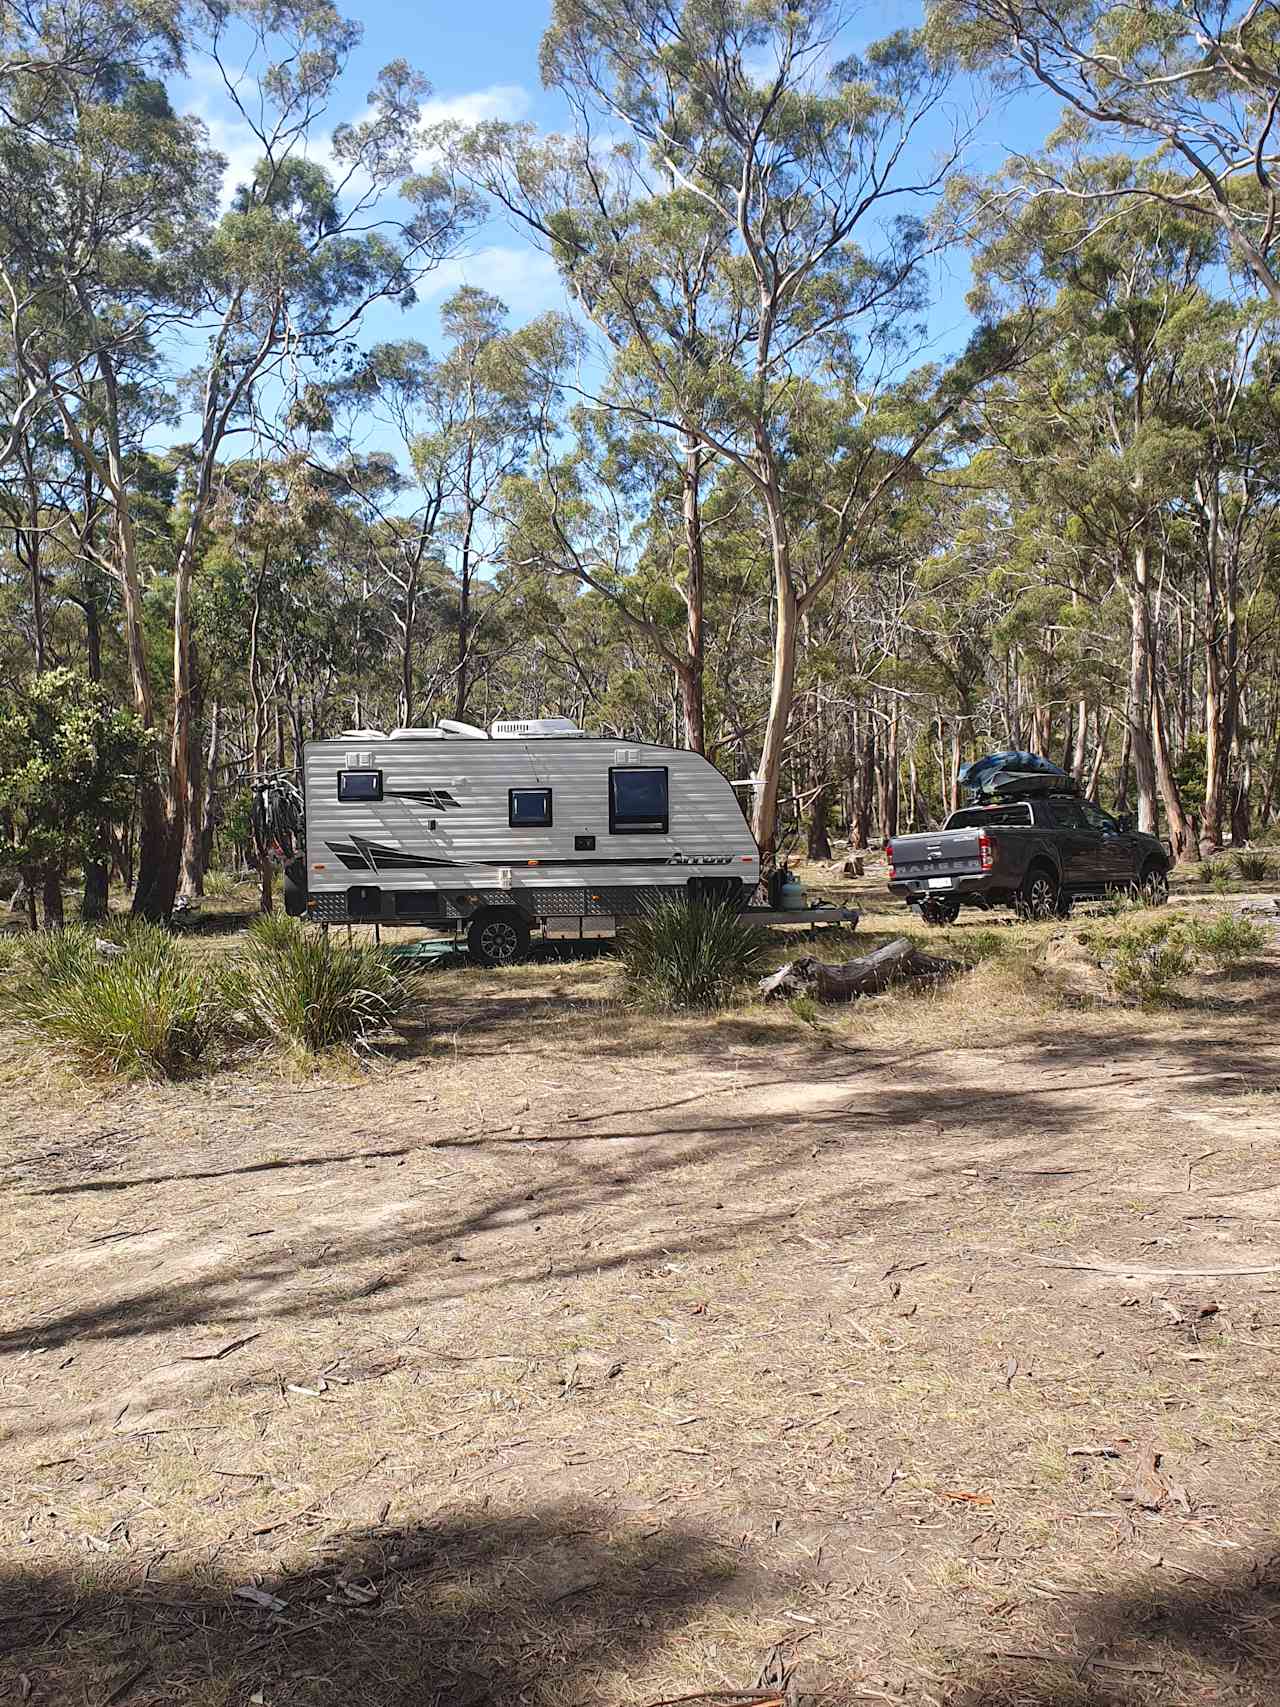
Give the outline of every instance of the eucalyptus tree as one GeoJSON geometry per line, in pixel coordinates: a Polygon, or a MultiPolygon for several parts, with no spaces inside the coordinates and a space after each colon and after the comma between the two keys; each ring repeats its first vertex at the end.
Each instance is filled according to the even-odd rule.
{"type": "Polygon", "coordinates": [[[1110,185],[1069,183],[1052,156],[1029,163],[1021,188],[1082,196],[1105,204],[1150,201],[1203,221],[1224,236],[1237,262],[1274,303],[1280,304],[1280,139],[1275,122],[1280,99],[1280,13],[1270,0],[1212,0],[1208,5],[1162,0],[1124,7],[1097,0],[930,0],[927,34],[935,51],[990,70],[1004,85],[1039,85],[1063,102],[1065,122],[1057,134],[1056,155],[1077,166],[1109,143],[1158,157],[1161,174],[1136,176],[1110,185]]]}
{"type": "MultiPolygon", "coordinates": [[[[18,454],[28,426],[50,406],[48,375],[34,356],[66,313],[69,278],[94,271],[126,227],[146,241],[183,205],[194,131],[173,125],[153,101],[161,78],[182,65],[183,30],[173,9],[154,0],[68,0],[54,7],[13,0],[0,8],[0,313],[7,350],[0,360],[0,467],[18,454]],[[85,167],[85,133],[96,156],[97,181],[85,167]]],[[[129,344],[134,330],[126,312],[114,328],[120,346],[129,344]]]]}
{"type": "Polygon", "coordinates": [[[147,793],[135,908],[154,917],[172,905],[191,783],[192,727],[191,624],[193,584],[220,458],[230,437],[287,416],[291,396],[305,408],[316,375],[355,335],[366,311],[377,302],[409,303],[418,277],[451,251],[467,218],[466,202],[440,180],[415,171],[419,101],[427,86],[400,61],[381,72],[362,120],[337,126],[329,140],[333,173],[305,158],[360,32],[325,1],[227,7],[208,0],[185,15],[188,45],[208,56],[260,151],[259,162],[222,217],[213,218],[221,166],[195,121],[176,118],[161,86],[120,69],[95,110],[69,104],[54,184],[71,217],[59,232],[49,267],[64,311],[20,356],[47,388],[73,444],[102,486],[113,513],[113,566],[123,588],[125,625],[138,710],[148,724],[157,718],[142,640],[141,594],[119,403],[121,323],[130,325],[133,341],[153,341],[176,324],[186,329],[179,348],[203,347],[197,366],[176,378],[196,431],[186,459],[183,525],[174,564],[169,755],[157,788],[147,793]],[[82,268],[83,224],[96,242],[94,266],[82,268]]]}
{"type": "Polygon", "coordinates": [[[904,350],[926,293],[922,265],[931,240],[913,210],[939,191],[956,159],[959,137],[919,168],[911,155],[914,135],[939,109],[947,88],[916,35],[904,31],[859,55],[841,55],[842,12],[824,0],[798,7],[780,0],[558,0],[542,50],[543,77],[574,103],[578,121],[572,137],[542,140],[520,127],[482,126],[454,142],[454,162],[506,206],[552,253],[572,294],[615,351],[613,408],[663,428],[699,465],[705,455],[736,467],[761,504],[776,607],[769,714],[761,745],[754,828],[762,847],[771,848],[803,621],[842,568],[892,484],[937,429],[937,412],[926,409],[905,437],[883,434],[871,403],[904,350]],[[794,546],[795,509],[787,489],[793,389],[806,376],[834,371],[845,376],[844,398],[876,452],[855,456],[823,495],[823,550],[802,565],[794,546]],[[629,138],[611,152],[598,144],[602,123],[629,138]]]}
{"type": "Polygon", "coordinates": [[[343,453],[336,470],[368,525],[368,538],[399,634],[400,723],[413,724],[423,706],[441,696],[453,717],[465,717],[477,669],[485,666],[477,636],[496,613],[494,586],[502,532],[498,501],[504,483],[521,472],[530,448],[556,408],[556,375],[561,371],[567,327],[560,316],[547,315],[513,331],[505,304],[493,294],[465,285],[441,304],[442,353],[436,358],[416,339],[375,345],[331,392],[336,442],[343,453]],[[396,455],[356,456],[356,439],[367,434],[371,416],[395,436],[396,455]],[[452,634],[452,656],[437,653],[429,685],[417,680],[418,653],[435,635],[423,627],[452,634]]]}
{"type": "Polygon", "coordinates": [[[704,676],[708,566],[701,465],[694,490],[686,463],[674,465],[658,434],[630,415],[578,406],[562,425],[547,416],[537,432],[525,473],[508,481],[504,490],[505,559],[513,570],[563,577],[609,607],[634,644],[640,641],[673,679],[679,699],[678,737],[693,751],[705,751],[707,739],[704,676]],[[689,505],[696,504],[696,572],[689,574],[689,505]]]}

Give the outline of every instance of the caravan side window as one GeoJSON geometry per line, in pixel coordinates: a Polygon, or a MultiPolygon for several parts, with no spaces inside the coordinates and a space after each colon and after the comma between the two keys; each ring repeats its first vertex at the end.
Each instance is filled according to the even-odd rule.
{"type": "Polygon", "coordinates": [[[667,834],[669,825],[668,771],[666,767],[624,768],[613,767],[609,773],[611,834],[647,833],[667,834]]]}
{"type": "Polygon", "coordinates": [[[381,770],[344,770],[338,772],[338,798],[340,802],[358,802],[381,801],[383,797],[383,774],[381,770]]]}
{"type": "Polygon", "coordinates": [[[548,789],[513,788],[509,790],[509,825],[514,828],[521,827],[548,827],[552,825],[552,791],[548,789]]]}

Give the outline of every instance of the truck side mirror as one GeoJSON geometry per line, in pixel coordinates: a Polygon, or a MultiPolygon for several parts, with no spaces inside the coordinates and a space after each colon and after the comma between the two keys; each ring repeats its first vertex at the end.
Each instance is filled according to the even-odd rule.
{"type": "Polygon", "coordinates": [[[1133,814],[1129,813],[1125,813],[1120,815],[1118,819],[1119,828],[1122,833],[1132,833],[1135,826],[1133,814]]]}

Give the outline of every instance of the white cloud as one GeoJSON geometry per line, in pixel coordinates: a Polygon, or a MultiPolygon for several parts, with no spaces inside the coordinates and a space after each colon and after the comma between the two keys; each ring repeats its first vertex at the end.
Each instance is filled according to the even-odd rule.
{"type": "Polygon", "coordinates": [[[259,138],[244,120],[213,114],[196,102],[193,110],[206,126],[212,146],[227,159],[222,185],[221,204],[223,209],[228,207],[237,188],[250,180],[263,151],[259,138]]]}
{"type": "Polygon", "coordinates": [[[552,260],[532,247],[491,244],[470,254],[450,259],[422,280],[417,288],[420,299],[437,303],[464,284],[484,289],[501,299],[508,307],[516,324],[552,308],[567,308],[564,291],[552,260]]]}
{"type": "Polygon", "coordinates": [[[521,84],[495,84],[484,88],[452,96],[434,95],[422,104],[422,121],[424,126],[446,123],[456,123],[468,127],[491,120],[515,122],[526,116],[532,103],[529,93],[521,84]]]}
{"type": "MultiPolygon", "coordinates": [[[[249,179],[263,150],[251,127],[233,111],[220,75],[213,77],[201,66],[186,79],[194,96],[187,109],[205,123],[211,144],[228,160],[222,186],[221,207],[228,207],[237,187],[249,179]]],[[[433,95],[422,106],[422,129],[449,122],[468,127],[490,120],[514,122],[525,116],[532,105],[529,92],[518,84],[497,84],[453,95],[433,95]]],[[[347,169],[333,157],[331,131],[316,132],[300,145],[301,154],[328,169],[341,179],[347,169]]],[[[436,152],[423,147],[415,163],[419,169],[427,169],[439,158],[436,152]]],[[[372,109],[364,106],[350,121],[356,124],[372,116],[372,109]]],[[[357,182],[353,187],[358,192],[362,185],[357,182]]]]}

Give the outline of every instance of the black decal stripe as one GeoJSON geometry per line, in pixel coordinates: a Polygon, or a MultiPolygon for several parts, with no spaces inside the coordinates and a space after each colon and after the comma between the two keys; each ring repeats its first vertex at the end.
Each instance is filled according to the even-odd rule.
{"type": "Polygon", "coordinates": [[[366,871],[370,869],[370,863],[367,857],[356,847],[329,843],[325,843],[326,847],[340,859],[347,869],[352,870],[366,871]]]}
{"type": "Polygon", "coordinates": [[[494,861],[459,862],[465,864],[481,864],[487,867],[508,867],[521,870],[530,869],[633,866],[664,867],[675,869],[697,869],[710,863],[728,865],[736,862],[736,856],[728,856],[724,859],[711,862],[707,860],[687,861],[669,856],[635,857],[564,858],[536,858],[531,862],[527,859],[511,858],[494,861]]]}
{"type": "Polygon", "coordinates": [[[457,862],[415,855],[369,842],[353,836],[351,846],[328,843],[324,844],[351,870],[454,869],[457,862]]]}
{"type": "Polygon", "coordinates": [[[460,804],[455,797],[445,790],[406,790],[384,789],[384,797],[410,801],[443,810],[460,804]]]}
{"type": "Polygon", "coordinates": [[[365,853],[376,870],[387,870],[437,868],[453,868],[457,862],[419,855],[367,841],[363,838],[352,836],[352,842],[365,853]]]}

